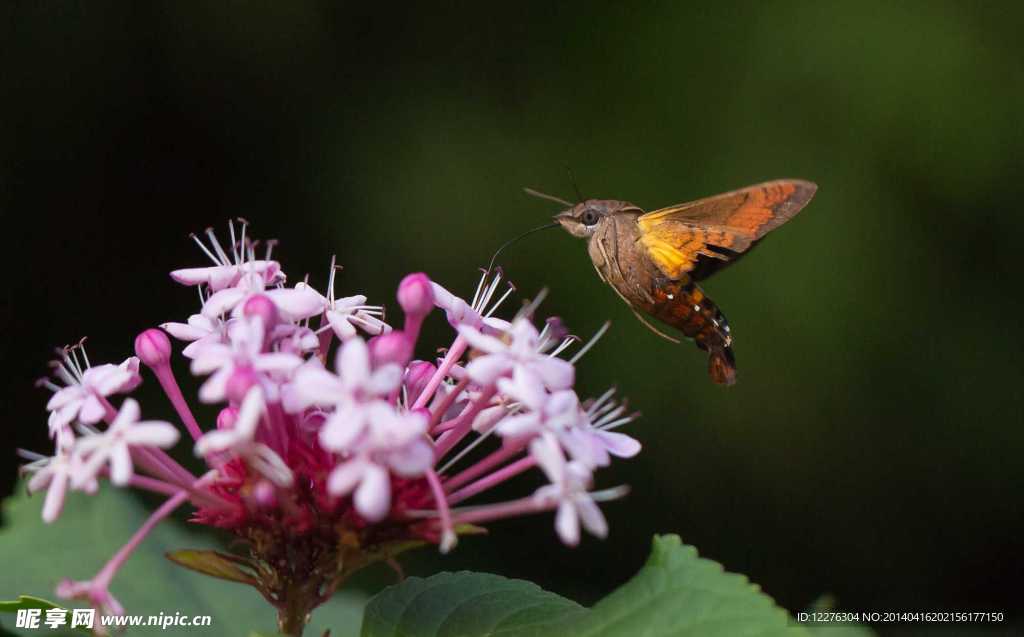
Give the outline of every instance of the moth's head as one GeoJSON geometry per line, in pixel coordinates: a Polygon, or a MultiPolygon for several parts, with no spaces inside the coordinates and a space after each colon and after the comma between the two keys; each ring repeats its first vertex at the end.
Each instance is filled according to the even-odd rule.
{"type": "Polygon", "coordinates": [[[613,215],[625,212],[641,212],[636,207],[629,203],[612,200],[601,200],[591,199],[582,202],[555,216],[554,220],[572,235],[581,238],[589,238],[597,231],[603,222],[613,215]]]}

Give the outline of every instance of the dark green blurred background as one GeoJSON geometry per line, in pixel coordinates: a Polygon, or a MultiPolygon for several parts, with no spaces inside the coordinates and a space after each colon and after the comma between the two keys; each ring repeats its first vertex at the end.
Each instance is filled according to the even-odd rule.
{"type": "MultiPolygon", "coordinates": [[[[167,270],[204,262],[185,234],[239,215],[254,221],[258,235],[282,240],[278,255],[295,280],[307,272],[321,285],[332,252],[345,267],[340,286],[394,306],[394,286],[404,273],[421,269],[454,290],[471,294],[477,271],[504,238],[548,220],[553,206],[521,194],[525,184],[571,198],[570,165],[585,196],[627,199],[650,209],[781,176],[816,180],[820,192],[804,213],[706,286],[733,325],[741,382],[729,391],[710,384],[700,352],[666,343],[643,328],[594,274],[581,243],[560,232],[538,235],[508,251],[502,263],[524,294],[551,287],[546,309],[586,335],[610,317],[614,328],[579,369],[580,388],[593,395],[614,382],[645,415],[633,428],[646,452],[600,475],[600,485],[632,484],[630,498],[606,507],[612,535],[570,551],[556,542],[550,517],[495,523],[490,538],[466,540],[452,556],[418,555],[409,571],[472,568],[523,578],[591,603],[638,569],[654,532],[675,532],[733,570],[745,572],[792,611],[829,591],[849,610],[984,609],[1017,611],[1024,556],[1020,260],[1024,89],[1021,3],[788,2],[724,3],[395,6],[384,12],[353,5],[278,3],[7,3],[3,6],[0,199],[7,267],[3,325],[7,444],[45,450],[45,392],[32,389],[54,346],[88,334],[93,361],[123,359],[137,330],[192,312],[195,292],[172,285],[167,270]]],[[[15,482],[11,448],[3,453],[5,489],[15,482]]],[[[438,319],[426,336],[440,347],[447,331],[438,319]]],[[[169,408],[153,394],[146,413],[170,416],[169,408]]]]}

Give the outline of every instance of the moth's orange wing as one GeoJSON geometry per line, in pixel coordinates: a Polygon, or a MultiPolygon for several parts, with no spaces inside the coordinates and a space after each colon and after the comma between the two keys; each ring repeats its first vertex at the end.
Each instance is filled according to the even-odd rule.
{"type": "Polygon", "coordinates": [[[817,188],[815,184],[800,180],[778,180],[651,212],[637,218],[641,233],[641,242],[654,262],[666,277],[675,280],[694,271],[701,263],[711,260],[708,267],[702,267],[695,279],[703,278],[738,257],[767,233],[794,217],[812,198],[817,188]]]}

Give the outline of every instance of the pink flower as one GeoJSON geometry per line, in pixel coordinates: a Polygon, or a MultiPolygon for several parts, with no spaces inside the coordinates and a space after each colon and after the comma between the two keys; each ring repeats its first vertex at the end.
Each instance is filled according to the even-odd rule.
{"type": "Polygon", "coordinates": [[[195,446],[196,455],[207,457],[217,453],[229,451],[246,461],[249,466],[275,484],[284,487],[290,486],[293,480],[292,472],[278,454],[265,444],[256,441],[256,432],[266,412],[266,407],[260,387],[253,387],[247,393],[231,426],[208,432],[198,440],[195,446]]]}
{"type": "Polygon", "coordinates": [[[592,468],[607,466],[610,462],[610,456],[630,458],[636,455],[641,449],[640,443],[631,437],[611,430],[635,420],[640,414],[636,413],[624,415],[626,408],[609,399],[615,390],[611,389],[588,406],[578,424],[560,435],[560,441],[573,458],[592,468]]]}
{"type": "Polygon", "coordinates": [[[291,353],[264,351],[264,328],[260,319],[240,318],[230,322],[228,326],[228,343],[209,343],[195,352],[191,367],[192,372],[196,374],[212,374],[200,388],[199,397],[202,402],[218,402],[225,399],[229,379],[236,370],[252,371],[268,375],[285,374],[298,368],[303,362],[301,358],[291,353]]]}
{"type": "Polygon", "coordinates": [[[134,399],[128,398],[124,402],[120,410],[108,429],[77,439],[72,452],[83,460],[83,465],[80,472],[74,474],[74,481],[77,487],[96,477],[103,466],[109,464],[110,480],[114,485],[126,485],[133,474],[130,447],[156,447],[165,448],[173,446],[179,438],[179,431],[169,423],[161,421],[138,421],[140,414],[139,404],[134,399]]]}
{"type": "Polygon", "coordinates": [[[539,377],[533,374],[524,366],[514,368],[513,379],[498,378],[497,382],[498,388],[506,395],[516,400],[525,411],[513,414],[501,421],[497,429],[498,433],[507,437],[514,437],[534,435],[547,431],[558,434],[579,425],[582,420],[578,397],[574,391],[562,390],[552,393],[547,393],[539,377]]]}
{"type": "Polygon", "coordinates": [[[403,371],[399,365],[388,363],[372,369],[369,350],[362,338],[354,337],[344,342],[336,358],[336,375],[329,372],[314,362],[306,365],[297,371],[285,395],[286,408],[293,412],[314,405],[334,407],[334,413],[328,417],[320,433],[321,444],[327,449],[338,451],[344,450],[361,435],[370,422],[370,407],[400,387],[403,371]]]}
{"type": "Polygon", "coordinates": [[[119,365],[107,364],[89,367],[83,346],[79,346],[68,348],[61,353],[62,359],[54,362],[54,374],[67,385],[62,388],[48,381],[44,382],[55,392],[48,402],[46,409],[54,413],[49,422],[51,437],[55,436],[58,430],[77,420],[84,424],[95,424],[107,415],[107,403],[103,400],[106,396],[132,391],[141,381],[139,374],[139,360],[132,356],[119,365]],[[77,358],[80,351],[82,359],[77,358]]]}
{"type": "Polygon", "coordinates": [[[387,404],[378,401],[365,408],[371,424],[369,434],[363,438],[351,458],[335,468],[328,480],[328,491],[334,495],[345,495],[355,490],[353,501],[357,511],[369,521],[376,522],[387,516],[391,502],[390,472],[405,477],[421,476],[433,463],[433,452],[425,437],[427,422],[425,417],[418,413],[398,413],[387,404]]]}
{"type": "Polygon", "coordinates": [[[191,342],[182,352],[187,358],[193,358],[197,350],[211,343],[221,343],[227,340],[227,324],[218,317],[210,317],[200,314],[192,314],[186,323],[167,322],[159,326],[176,339],[191,342]]]}
{"type": "Polygon", "coordinates": [[[257,273],[269,286],[284,282],[285,278],[278,263],[269,259],[273,244],[269,244],[265,260],[256,260],[254,252],[254,246],[246,241],[245,235],[247,224],[243,221],[241,225],[241,241],[236,244],[234,223],[229,222],[231,257],[224,250],[211,227],[204,231],[211,243],[208,249],[194,234],[192,238],[200,248],[214,263],[213,267],[180,269],[171,272],[171,277],[176,281],[185,285],[205,285],[212,293],[236,285],[245,273],[257,273]]]}
{"type": "Polygon", "coordinates": [[[339,269],[332,257],[326,296],[321,295],[304,283],[297,284],[295,289],[309,289],[317,296],[324,315],[330,328],[339,339],[346,340],[355,335],[358,327],[371,336],[391,332],[391,327],[383,321],[384,307],[366,304],[367,296],[357,295],[339,298],[335,298],[335,286],[336,274],[339,269]]]}
{"type": "Polygon", "coordinates": [[[509,374],[518,368],[537,376],[546,387],[553,390],[570,388],[574,381],[574,367],[569,362],[540,352],[540,333],[524,316],[514,320],[505,335],[509,342],[483,333],[476,328],[465,325],[459,327],[459,333],[472,347],[485,354],[470,361],[466,368],[467,373],[471,379],[480,384],[494,383],[498,377],[509,374]]]}
{"type": "Polygon", "coordinates": [[[606,520],[587,490],[592,482],[591,472],[583,464],[575,461],[567,462],[557,442],[550,436],[544,436],[535,440],[531,445],[531,453],[552,484],[539,488],[534,495],[534,499],[541,503],[557,503],[555,528],[562,541],[571,546],[578,545],[580,538],[580,523],[588,532],[603,539],[607,534],[608,529],[606,520]]]}
{"type": "MultiPolygon", "coordinates": [[[[70,447],[58,446],[57,453],[52,457],[42,457],[23,467],[23,471],[33,474],[27,485],[28,493],[36,493],[46,487],[47,491],[42,510],[42,519],[47,523],[51,523],[59,517],[67,490],[73,479],[81,470],[81,462],[71,454],[70,447]]],[[[94,492],[98,485],[94,479],[83,481],[82,491],[94,492]]]]}
{"type": "Polygon", "coordinates": [[[124,608],[119,602],[109,591],[106,586],[92,580],[84,581],[75,581],[64,578],[56,588],[56,594],[60,597],[67,599],[77,599],[85,601],[98,610],[103,616],[119,616],[124,614],[124,608]]]}
{"type": "Polygon", "coordinates": [[[430,281],[434,305],[445,312],[449,324],[456,328],[463,325],[486,331],[507,328],[507,322],[492,316],[514,290],[512,285],[508,284],[506,292],[495,301],[494,297],[502,278],[501,270],[496,270],[492,277],[490,272],[485,271],[481,277],[471,302],[466,302],[435,282],[430,281]]]}
{"type": "Polygon", "coordinates": [[[265,278],[260,273],[246,272],[235,286],[217,291],[207,299],[202,308],[202,315],[209,317],[218,317],[230,311],[233,317],[240,316],[246,301],[258,295],[266,296],[274,303],[280,314],[293,320],[300,320],[314,316],[320,312],[321,307],[320,296],[308,286],[303,284],[295,288],[279,287],[267,290],[265,278]]]}

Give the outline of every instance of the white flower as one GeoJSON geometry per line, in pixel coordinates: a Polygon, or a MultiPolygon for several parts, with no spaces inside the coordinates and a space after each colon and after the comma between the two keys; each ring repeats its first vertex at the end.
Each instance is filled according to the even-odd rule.
{"type": "Polygon", "coordinates": [[[472,347],[485,354],[474,358],[465,368],[472,381],[486,385],[518,368],[537,376],[546,387],[552,390],[568,389],[574,383],[574,366],[567,361],[540,352],[540,334],[525,316],[515,319],[505,334],[507,341],[483,333],[475,328],[464,325],[459,327],[459,331],[472,347]]]}
{"type": "Polygon", "coordinates": [[[332,259],[326,296],[320,294],[304,283],[297,284],[295,289],[309,289],[318,298],[329,328],[343,341],[355,336],[357,327],[363,329],[367,334],[378,335],[390,332],[392,328],[382,320],[384,312],[383,306],[366,305],[367,296],[357,295],[339,298],[335,298],[335,280],[338,269],[333,258],[332,259]]]}
{"type": "MultiPolygon", "coordinates": [[[[302,363],[302,359],[294,354],[283,352],[264,352],[264,332],[262,321],[255,317],[246,317],[228,322],[228,343],[211,342],[196,351],[191,366],[192,372],[196,374],[212,374],[199,390],[199,399],[204,402],[218,402],[225,399],[228,381],[236,369],[250,370],[271,376],[284,375],[298,368],[302,363]]],[[[265,388],[269,391],[273,386],[268,383],[265,388]]]]}
{"type": "Polygon", "coordinates": [[[610,456],[629,458],[635,456],[641,449],[640,443],[631,437],[611,430],[637,418],[640,414],[634,413],[623,416],[626,410],[625,405],[617,405],[615,401],[608,400],[615,390],[611,389],[591,404],[582,415],[577,425],[563,432],[559,437],[561,443],[574,459],[582,462],[590,467],[602,467],[610,464],[610,456]]]}
{"type": "Polygon", "coordinates": [[[292,288],[279,287],[267,290],[265,278],[260,273],[246,272],[235,286],[223,289],[212,294],[205,302],[202,309],[202,314],[213,319],[231,310],[233,318],[240,316],[246,300],[255,295],[261,294],[269,298],[277,308],[281,315],[289,320],[299,320],[312,317],[319,313],[322,308],[319,295],[306,284],[292,288]]]}
{"type": "Polygon", "coordinates": [[[387,516],[391,501],[390,472],[405,477],[422,476],[434,463],[433,450],[425,436],[427,424],[427,418],[418,412],[399,413],[388,404],[378,400],[366,409],[370,425],[368,435],[363,438],[351,459],[338,465],[329,476],[327,486],[329,492],[334,495],[346,495],[354,490],[353,501],[357,511],[369,521],[376,522],[387,516]]]}
{"type": "Polygon", "coordinates": [[[139,404],[133,399],[127,398],[108,429],[79,438],[74,443],[73,453],[84,461],[82,469],[73,475],[75,487],[81,487],[87,481],[96,477],[104,465],[109,464],[110,480],[114,485],[126,485],[133,474],[130,447],[158,447],[165,448],[173,446],[179,438],[179,431],[169,423],[161,421],[138,421],[140,414],[139,404]]]}
{"type": "MultiPolygon", "coordinates": [[[[24,466],[23,471],[33,474],[27,485],[27,489],[30,494],[46,488],[47,492],[42,510],[42,518],[47,524],[55,521],[61,512],[68,487],[75,481],[75,477],[82,469],[82,464],[78,458],[72,455],[69,442],[58,439],[56,455],[40,458],[24,466]]],[[[81,490],[94,494],[98,486],[96,480],[85,478],[81,490]]]]}
{"type": "Polygon", "coordinates": [[[83,368],[74,356],[73,349],[63,354],[63,360],[55,365],[55,373],[67,385],[62,388],[49,384],[56,391],[45,407],[54,414],[49,419],[50,436],[55,436],[58,430],[68,425],[77,418],[82,424],[94,424],[100,421],[106,413],[104,397],[118,393],[128,392],[137,387],[141,380],[139,373],[139,360],[135,357],[130,357],[119,365],[106,364],[83,368]]]}
{"type": "Polygon", "coordinates": [[[468,326],[488,333],[507,329],[508,322],[491,316],[515,289],[510,283],[505,293],[494,302],[494,297],[503,275],[499,269],[492,273],[486,270],[481,277],[471,302],[467,302],[435,282],[430,282],[435,306],[443,310],[451,327],[468,326]]]}
{"type": "Polygon", "coordinates": [[[177,339],[191,343],[183,349],[182,354],[189,358],[194,358],[196,351],[211,343],[223,343],[227,337],[227,323],[218,317],[208,317],[201,314],[194,314],[189,317],[187,323],[167,322],[160,327],[177,339]]]}
{"type": "Polygon", "coordinates": [[[329,416],[320,433],[321,444],[329,450],[340,451],[347,449],[364,431],[370,422],[369,408],[384,401],[379,400],[399,388],[402,380],[403,370],[399,365],[391,363],[372,368],[368,345],[360,338],[354,337],[345,341],[335,359],[336,375],[329,372],[315,362],[307,363],[296,372],[284,393],[285,408],[294,413],[312,405],[333,406],[335,411],[329,416]]]}
{"type": "Polygon", "coordinates": [[[501,421],[497,427],[498,433],[506,437],[514,437],[534,435],[546,431],[559,434],[578,425],[582,419],[578,397],[573,390],[562,390],[551,393],[546,392],[540,378],[521,367],[515,367],[512,379],[499,378],[497,382],[500,391],[518,402],[526,411],[514,414],[501,421]]]}
{"type": "Polygon", "coordinates": [[[255,440],[256,431],[266,411],[263,395],[259,387],[253,387],[247,393],[241,404],[232,426],[208,432],[197,441],[195,447],[195,454],[204,457],[221,452],[230,452],[244,459],[257,472],[279,486],[286,487],[292,484],[293,474],[280,456],[267,446],[255,440]]]}
{"type": "Polygon", "coordinates": [[[267,285],[275,285],[284,281],[286,276],[281,272],[279,263],[270,259],[273,244],[269,243],[265,259],[259,260],[255,258],[253,244],[247,243],[245,235],[248,224],[241,222],[241,240],[236,242],[234,222],[229,221],[231,255],[227,255],[211,227],[205,231],[210,243],[210,248],[206,247],[199,238],[193,235],[193,239],[214,264],[212,267],[188,268],[171,271],[171,278],[184,285],[204,285],[214,292],[237,285],[244,274],[251,273],[259,275],[267,285]]]}
{"type": "Polygon", "coordinates": [[[540,504],[557,503],[555,530],[564,543],[571,546],[578,545],[580,538],[580,524],[593,535],[603,538],[607,535],[608,529],[606,520],[587,490],[591,484],[592,476],[586,466],[577,461],[567,462],[557,441],[550,434],[534,439],[529,451],[552,483],[535,491],[534,498],[540,504]]]}

